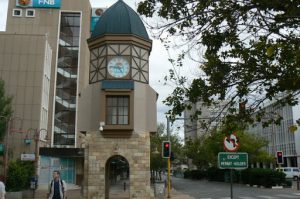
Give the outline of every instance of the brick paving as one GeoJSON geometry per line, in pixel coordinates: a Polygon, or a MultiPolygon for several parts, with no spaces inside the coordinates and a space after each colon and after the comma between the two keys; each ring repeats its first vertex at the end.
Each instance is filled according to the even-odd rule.
{"type": "MultiPolygon", "coordinates": [[[[33,198],[33,193],[31,190],[23,191],[23,199],[45,199],[47,195],[47,186],[45,185],[41,185],[36,191],[34,196],[33,198]]],[[[81,187],[78,186],[68,185],[68,189],[67,193],[68,199],[84,199],[82,195],[81,187]]],[[[128,189],[124,192],[123,186],[118,186],[113,188],[114,192],[111,196],[110,198],[113,199],[123,199],[129,198],[129,194],[128,189]]],[[[172,189],[170,193],[171,198],[174,199],[195,199],[195,198],[188,195],[180,192],[174,189],[172,189]]],[[[162,199],[158,197],[157,197],[154,199],[162,199]]],[[[165,195],[164,199],[168,197],[165,195]]],[[[8,196],[6,199],[10,199],[8,196]]]]}

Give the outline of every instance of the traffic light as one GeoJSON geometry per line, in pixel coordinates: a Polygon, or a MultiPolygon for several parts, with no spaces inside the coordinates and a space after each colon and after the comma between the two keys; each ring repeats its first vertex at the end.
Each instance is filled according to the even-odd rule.
{"type": "Polygon", "coordinates": [[[164,158],[168,158],[170,157],[171,149],[171,145],[170,141],[163,141],[162,146],[162,157],[164,158]]]}
{"type": "Polygon", "coordinates": [[[277,151],[276,155],[277,157],[277,164],[284,164],[283,153],[282,151],[277,151]]]}
{"type": "Polygon", "coordinates": [[[173,152],[171,152],[170,159],[172,161],[174,161],[175,160],[175,156],[173,152]]]}

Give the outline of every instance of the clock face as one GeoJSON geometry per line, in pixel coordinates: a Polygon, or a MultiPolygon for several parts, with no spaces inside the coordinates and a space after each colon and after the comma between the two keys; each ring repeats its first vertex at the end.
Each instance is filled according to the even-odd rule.
{"type": "Polygon", "coordinates": [[[125,58],[121,57],[113,57],[108,63],[108,71],[110,75],[117,78],[121,78],[127,75],[129,71],[130,67],[128,62],[125,58]]]}

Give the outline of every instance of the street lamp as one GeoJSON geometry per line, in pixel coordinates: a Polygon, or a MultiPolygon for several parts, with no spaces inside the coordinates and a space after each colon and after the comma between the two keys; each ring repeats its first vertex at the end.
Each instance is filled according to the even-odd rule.
{"type": "Polygon", "coordinates": [[[38,180],[39,168],[38,170],[39,154],[39,143],[42,139],[43,141],[43,137],[46,137],[48,133],[48,130],[46,129],[42,129],[38,130],[38,129],[31,128],[27,130],[26,140],[27,138],[28,140],[28,133],[29,135],[31,130],[32,131],[34,132],[33,138],[35,142],[35,175],[37,178],[38,180]],[[46,132],[46,136],[41,137],[41,132],[44,131],[46,132]]]}

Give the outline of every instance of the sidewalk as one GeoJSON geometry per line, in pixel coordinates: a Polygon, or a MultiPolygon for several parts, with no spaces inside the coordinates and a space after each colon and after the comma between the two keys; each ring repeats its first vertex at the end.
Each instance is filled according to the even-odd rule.
{"type": "MultiPolygon", "coordinates": [[[[151,187],[153,191],[154,196],[155,194],[155,199],[163,199],[168,198],[168,193],[166,187],[165,189],[165,184],[162,182],[157,182],[153,184],[152,183],[151,187]]],[[[193,197],[189,196],[189,195],[176,190],[177,189],[172,188],[170,191],[170,198],[175,199],[196,199],[193,197]]]]}
{"type": "MultiPolygon", "coordinates": [[[[38,189],[37,189],[34,198],[31,190],[24,191],[23,194],[23,199],[45,199],[47,194],[47,185],[40,185],[38,189]]],[[[125,188],[118,183],[118,185],[113,187],[112,189],[114,190],[114,194],[111,195],[110,199],[117,198],[119,199],[124,198],[129,198],[129,194],[128,189],[130,187],[126,187],[126,192],[122,189],[125,188]]],[[[68,184],[68,198],[73,199],[83,199],[82,195],[81,194],[81,187],[74,185],[68,184]]],[[[174,189],[171,189],[170,195],[172,199],[195,199],[195,198],[183,193],[178,191],[174,189]]],[[[167,199],[167,195],[163,198],[167,199]]],[[[8,196],[7,199],[11,199],[8,196]]],[[[158,197],[155,199],[159,199],[158,197]]]]}
{"type": "MultiPolygon", "coordinates": [[[[174,189],[172,189],[170,193],[170,198],[175,199],[195,199],[195,198],[188,195],[180,192],[174,189]]],[[[168,196],[164,197],[167,198],[167,197],[168,196]]]]}
{"type": "MultiPolygon", "coordinates": [[[[45,199],[47,195],[48,189],[48,185],[46,184],[42,185],[39,185],[38,189],[35,192],[34,196],[33,198],[33,194],[32,190],[29,190],[23,191],[23,199],[45,199]]],[[[68,198],[73,199],[83,199],[81,192],[81,187],[76,185],[71,184],[67,184],[67,190],[68,188],[67,194],[68,198]]],[[[10,199],[10,197],[7,197],[7,199],[10,199]]]]}

